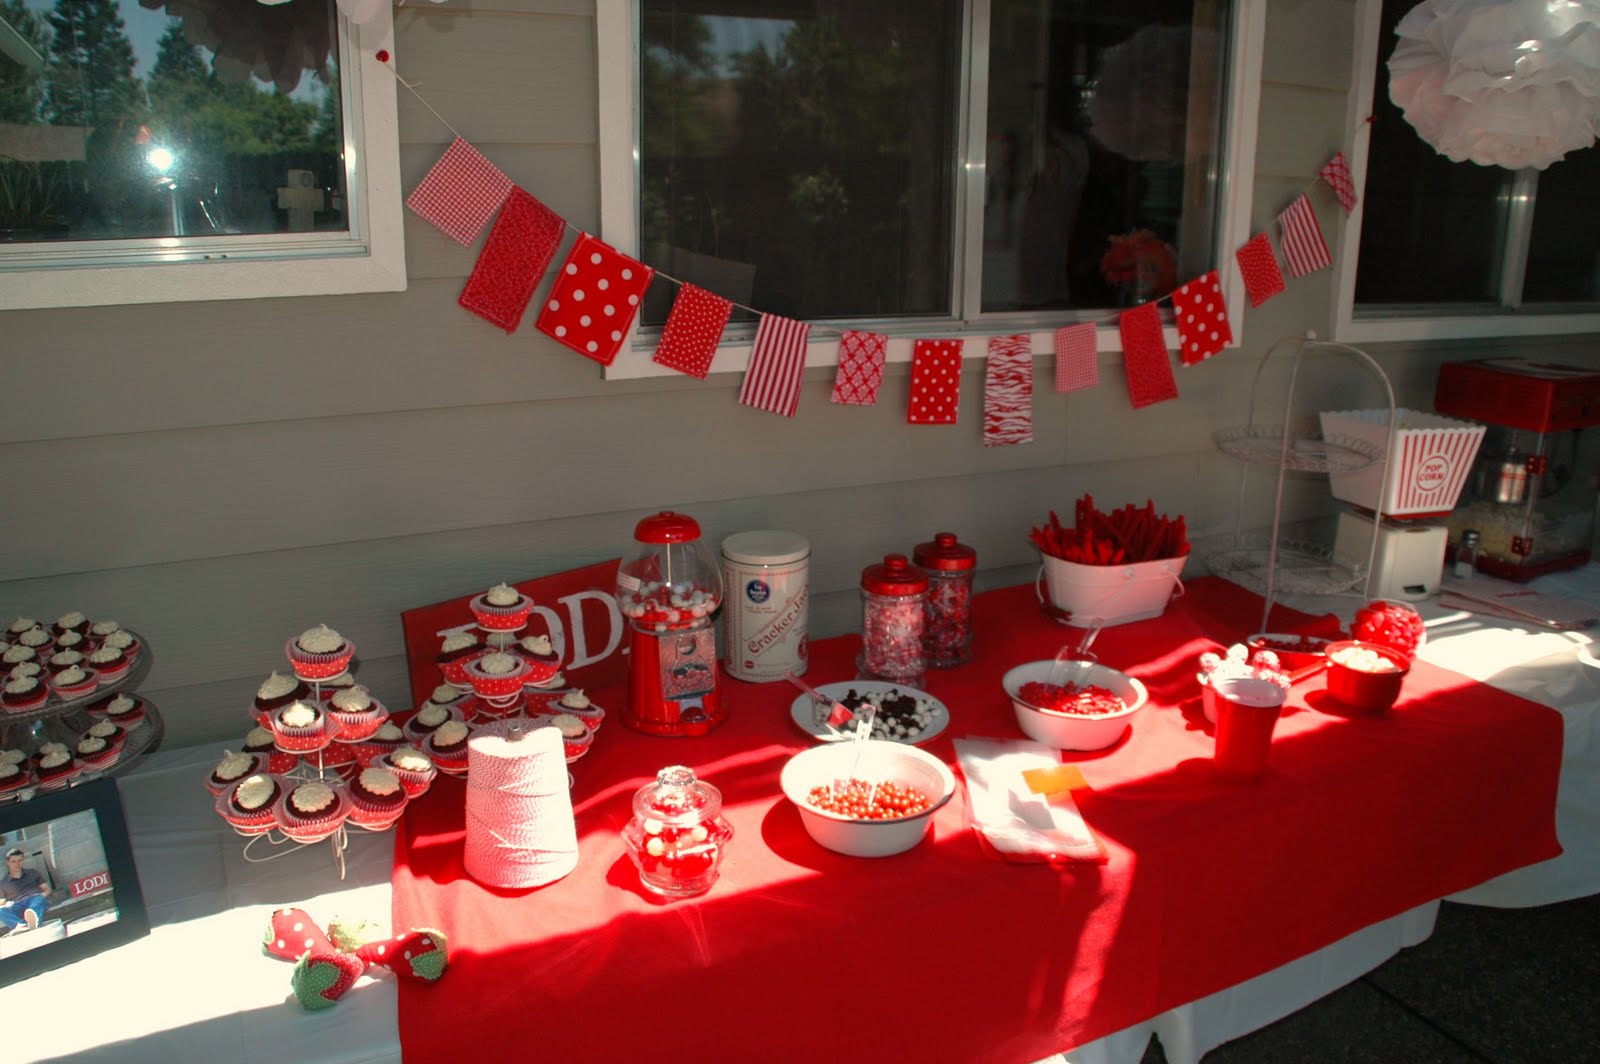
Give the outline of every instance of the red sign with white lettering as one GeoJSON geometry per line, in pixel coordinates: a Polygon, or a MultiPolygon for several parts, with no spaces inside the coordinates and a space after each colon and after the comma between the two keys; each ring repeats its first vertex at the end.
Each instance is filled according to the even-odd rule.
{"type": "MultiPolygon", "coordinates": [[[[623,657],[625,626],[614,596],[618,558],[512,585],[535,602],[528,625],[518,636],[549,634],[570,686],[597,689],[626,681],[626,662],[623,657]]],[[[455,599],[403,611],[402,620],[413,706],[420,705],[443,680],[435,661],[443,639],[452,634],[477,629],[468,603],[483,589],[455,599]]]]}
{"type": "Polygon", "coordinates": [[[72,882],[69,886],[69,894],[72,899],[77,899],[91,896],[111,889],[109,871],[101,871],[72,882]]]}

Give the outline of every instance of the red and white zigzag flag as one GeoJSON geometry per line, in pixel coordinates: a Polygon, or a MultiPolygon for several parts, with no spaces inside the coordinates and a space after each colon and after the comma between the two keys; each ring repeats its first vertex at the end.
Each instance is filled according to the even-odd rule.
{"type": "Polygon", "coordinates": [[[989,341],[985,373],[984,411],[984,447],[1033,443],[1031,408],[1033,365],[1030,334],[1018,334],[1011,336],[992,336],[989,341]]]}
{"type": "Polygon", "coordinates": [[[1348,215],[1357,203],[1353,180],[1345,153],[1341,150],[1319,170],[1319,175],[1333,190],[1344,213],[1348,215]]]}
{"type": "Polygon", "coordinates": [[[1303,193],[1278,216],[1281,233],[1281,246],[1291,277],[1298,278],[1329,266],[1332,260],[1308,197],[1303,193]]]}
{"type": "Polygon", "coordinates": [[[796,413],[805,362],[809,324],[771,314],[764,314],[761,318],[750,357],[750,363],[739,394],[741,404],[790,417],[796,413]]]}

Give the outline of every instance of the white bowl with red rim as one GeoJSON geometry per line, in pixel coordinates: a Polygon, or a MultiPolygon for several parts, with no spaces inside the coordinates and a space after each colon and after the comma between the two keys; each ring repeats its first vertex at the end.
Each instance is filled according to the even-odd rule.
{"type": "Polygon", "coordinates": [[[948,801],[956,789],[953,773],[941,760],[914,746],[878,740],[843,742],[813,746],[790,758],[779,776],[783,792],[796,807],[807,833],[821,846],[847,856],[884,857],[911,850],[928,834],[935,812],[948,801]],[[889,819],[858,819],[823,810],[809,800],[814,789],[853,779],[875,782],[884,781],[913,788],[930,801],[926,810],[889,819]]]}
{"type": "Polygon", "coordinates": [[[1114,668],[1097,663],[1060,663],[1053,659],[1028,662],[1013,668],[1004,675],[1001,683],[1012,703],[1018,725],[1025,734],[1036,741],[1059,749],[1084,751],[1104,749],[1116,743],[1148,701],[1148,693],[1142,682],[1114,668]],[[1022,688],[1031,683],[1063,685],[1068,682],[1109,691],[1122,706],[1117,711],[1089,714],[1058,711],[1034,704],[1023,697],[1022,688]]]}

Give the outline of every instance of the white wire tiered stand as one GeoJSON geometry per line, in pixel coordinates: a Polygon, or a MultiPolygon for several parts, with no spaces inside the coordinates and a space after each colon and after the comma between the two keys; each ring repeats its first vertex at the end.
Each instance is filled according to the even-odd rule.
{"type": "MultiPolygon", "coordinates": [[[[74,749],[79,736],[95,719],[86,706],[121,692],[134,693],[147,674],[154,659],[150,645],[139,632],[127,631],[137,642],[138,651],[126,672],[113,680],[99,684],[89,693],[71,698],[63,698],[52,691],[44,703],[33,709],[0,713],[0,749],[31,747],[36,750],[43,742],[58,741],[74,749]]],[[[121,773],[146,754],[156,749],[164,735],[164,722],[156,705],[142,695],[137,697],[143,708],[144,716],[127,729],[115,762],[103,768],[82,768],[66,783],[52,787],[35,782],[0,795],[0,806],[27,801],[38,795],[121,773]]]]}
{"type": "MultiPolygon", "coordinates": [[[[378,834],[392,830],[394,822],[384,828],[372,829],[347,821],[339,825],[327,839],[309,843],[302,843],[289,838],[276,828],[247,837],[241,853],[248,863],[261,863],[326,842],[331,845],[334,863],[340,880],[344,880],[346,873],[345,851],[348,847],[350,830],[374,834],[378,834]],[[267,847],[266,852],[259,852],[262,845],[267,847]]],[[[332,772],[325,764],[325,747],[316,751],[316,765],[311,765],[303,754],[298,763],[286,772],[275,775],[294,784],[340,777],[337,772],[332,772]]],[[[321,696],[322,681],[318,680],[306,680],[311,687],[311,698],[326,709],[326,705],[321,696]]]]}
{"type": "Polygon", "coordinates": [[[1260,631],[1267,631],[1276,593],[1327,595],[1346,591],[1366,579],[1367,598],[1373,597],[1383,500],[1387,495],[1392,468],[1389,458],[1397,425],[1397,410],[1391,383],[1377,362],[1358,348],[1337,342],[1319,341],[1311,335],[1279,338],[1263,355],[1252,381],[1247,424],[1213,432],[1216,448],[1242,464],[1235,528],[1232,544],[1205,557],[1211,570],[1264,596],[1260,631]],[[1292,472],[1328,475],[1356,472],[1376,462],[1384,463],[1373,534],[1366,567],[1335,556],[1329,548],[1300,539],[1282,539],[1282,513],[1285,473],[1292,472]],[[1365,440],[1341,436],[1324,436],[1317,428],[1295,425],[1294,402],[1301,361],[1308,349],[1356,355],[1381,383],[1389,415],[1387,435],[1382,449],[1365,440]],[[1242,527],[1250,466],[1277,466],[1277,481],[1270,537],[1265,545],[1248,543],[1242,527]],[[1257,419],[1258,391],[1266,365],[1280,349],[1293,343],[1295,347],[1281,424],[1260,424],[1257,419]]]}

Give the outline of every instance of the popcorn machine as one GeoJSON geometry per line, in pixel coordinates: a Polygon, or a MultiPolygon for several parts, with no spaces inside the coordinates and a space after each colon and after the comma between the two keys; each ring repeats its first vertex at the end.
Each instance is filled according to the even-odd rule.
{"type": "Polygon", "coordinates": [[[1441,413],[1470,418],[1489,425],[1463,503],[1449,516],[1451,553],[1459,546],[1464,532],[1478,532],[1477,569],[1517,581],[1584,565],[1590,558],[1595,529],[1597,492],[1600,488],[1600,433],[1583,431],[1600,425],[1600,370],[1514,358],[1443,364],[1437,385],[1434,407],[1441,413]]]}
{"type": "Polygon", "coordinates": [[[718,686],[718,665],[712,617],[722,600],[721,568],[701,541],[701,528],[691,516],[665,511],[641,520],[635,528],[635,550],[618,565],[616,596],[619,607],[629,626],[629,691],[623,719],[628,726],[648,734],[664,736],[693,736],[707,733],[727,717],[718,686]]]}

